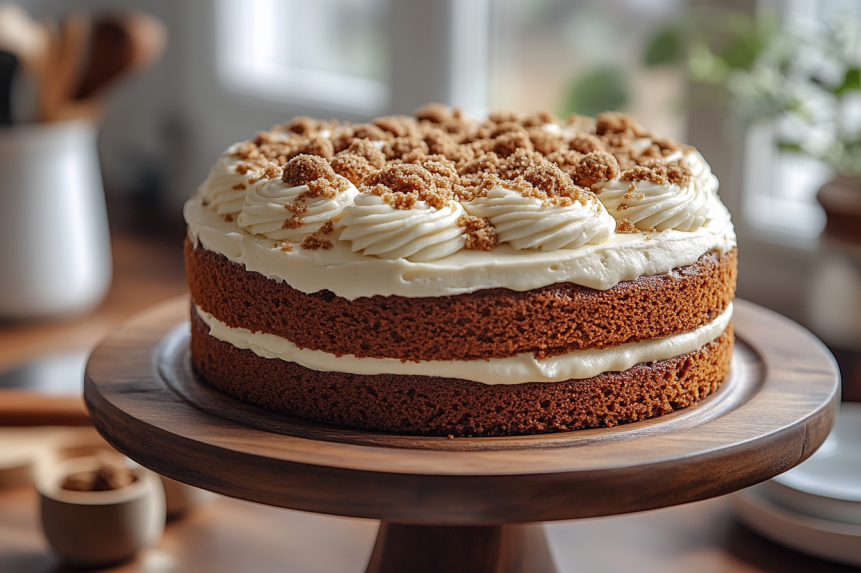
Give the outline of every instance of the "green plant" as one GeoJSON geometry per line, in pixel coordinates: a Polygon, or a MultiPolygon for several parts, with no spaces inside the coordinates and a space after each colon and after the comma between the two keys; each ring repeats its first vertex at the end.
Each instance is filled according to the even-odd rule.
{"type": "MultiPolygon", "coordinates": [[[[682,68],[691,80],[725,87],[735,118],[744,125],[767,121],[775,122],[779,148],[788,152],[801,153],[822,161],[842,175],[861,175],[861,20],[845,14],[830,23],[806,21],[783,27],[775,17],[750,15],[737,12],[714,10],[692,13],[655,31],[643,47],[642,64],[647,68],[673,66],[682,68]]],[[[572,82],[566,102],[570,112],[589,113],[611,109],[610,103],[629,102],[629,88],[620,69],[613,73],[606,69],[600,74],[585,74],[572,82]],[[576,94],[605,94],[586,98],[576,94]]]]}

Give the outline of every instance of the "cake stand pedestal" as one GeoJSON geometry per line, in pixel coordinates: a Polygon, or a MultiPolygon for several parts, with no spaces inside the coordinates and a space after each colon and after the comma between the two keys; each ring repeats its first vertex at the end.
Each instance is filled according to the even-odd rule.
{"type": "Polygon", "coordinates": [[[87,367],[84,396],[96,429],[119,451],[160,474],[217,493],[264,504],[312,512],[383,520],[367,572],[551,573],[555,570],[540,522],[612,515],[654,509],[723,495],[762,482],[802,462],[816,450],[830,431],[839,400],[839,374],[833,358],[816,338],[788,319],[744,301],[736,301],[734,324],[737,337],[731,371],[721,389],[697,405],[658,418],[620,427],[545,435],[498,438],[431,438],[358,431],[301,421],[246,404],[216,392],[195,377],[188,359],[188,297],[182,297],[157,306],[122,326],[95,350],[87,367]]]}

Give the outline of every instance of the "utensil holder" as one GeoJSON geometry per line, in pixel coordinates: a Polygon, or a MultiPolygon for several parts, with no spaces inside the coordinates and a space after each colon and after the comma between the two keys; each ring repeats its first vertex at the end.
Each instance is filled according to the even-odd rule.
{"type": "Polygon", "coordinates": [[[112,272],[110,242],[104,193],[97,152],[95,126],[85,121],[75,121],[20,125],[0,130],[0,319],[13,320],[50,318],[79,314],[91,309],[101,301],[109,288],[112,272]]]}

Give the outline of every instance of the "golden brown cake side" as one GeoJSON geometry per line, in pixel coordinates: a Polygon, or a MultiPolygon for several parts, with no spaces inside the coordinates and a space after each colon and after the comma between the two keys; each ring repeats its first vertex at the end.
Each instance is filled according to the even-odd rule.
{"type": "Polygon", "coordinates": [[[410,360],[462,360],[508,357],[527,352],[542,357],[559,355],[578,349],[611,347],[630,342],[653,339],[696,329],[714,320],[731,303],[736,285],[737,250],[733,249],[722,257],[708,252],[694,264],[666,274],[622,282],[604,292],[569,283],[561,283],[520,293],[500,288],[444,297],[422,297],[378,296],[347,300],[330,292],[302,293],[284,282],[270,280],[202,247],[194,248],[186,240],[185,253],[189,285],[194,303],[231,327],[272,334],[289,340],[299,347],[358,357],[389,357],[410,360]]]}
{"type": "Polygon", "coordinates": [[[192,361],[195,368],[211,384],[227,394],[272,410],[310,420],[356,428],[423,435],[482,436],[500,436],[568,431],[586,428],[613,426],[658,416],[696,403],[716,390],[729,372],[733,342],[732,324],[715,340],[694,351],[670,359],[637,365],[623,372],[607,372],[588,379],[554,382],[491,385],[465,380],[425,376],[367,375],[312,370],[288,361],[265,358],[212,337],[206,324],[192,311],[192,361]]]}

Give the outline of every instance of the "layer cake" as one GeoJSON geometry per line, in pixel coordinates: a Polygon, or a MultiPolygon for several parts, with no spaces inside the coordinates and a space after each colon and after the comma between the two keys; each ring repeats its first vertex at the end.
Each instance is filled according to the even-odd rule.
{"type": "Polygon", "coordinates": [[[547,113],[496,112],[481,120],[436,104],[417,111],[414,117],[397,116],[356,124],[298,118],[228,148],[184,209],[189,233],[185,249],[192,300],[192,363],[203,379],[225,393],[270,409],[309,420],[369,430],[441,436],[498,436],[555,432],[635,422],[694,404],[717,389],[728,373],[733,341],[731,317],[736,273],[736,241],[729,214],[719,200],[717,180],[697,150],[650,133],[626,115],[612,113],[560,120],[547,113]]]}

